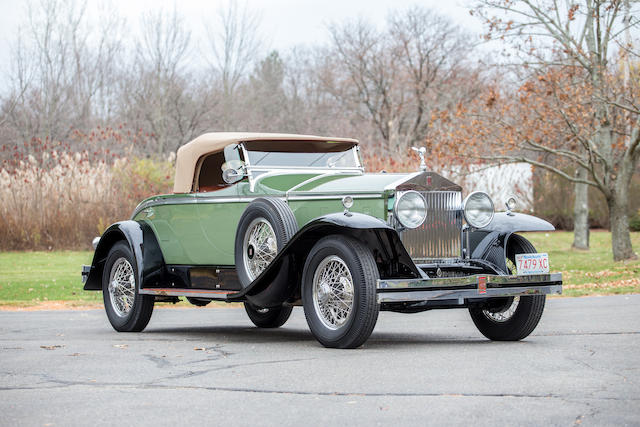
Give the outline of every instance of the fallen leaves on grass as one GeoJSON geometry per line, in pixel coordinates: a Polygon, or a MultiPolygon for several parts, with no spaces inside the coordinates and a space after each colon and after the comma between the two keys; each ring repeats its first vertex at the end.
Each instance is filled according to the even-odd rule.
{"type": "Polygon", "coordinates": [[[602,289],[613,288],[636,287],[640,287],[640,278],[634,278],[630,279],[627,279],[601,283],[589,283],[577,285],[563,285],[563,289],[602,289]]]}
{"type": "Polygon", "coordinates": [[[598,279],[605,277],[609,277],[621,274],[620,272],[615,272],[607,269],[602,271],[596,272],[586,272],[584,275],[587,277],[598,279]]]}

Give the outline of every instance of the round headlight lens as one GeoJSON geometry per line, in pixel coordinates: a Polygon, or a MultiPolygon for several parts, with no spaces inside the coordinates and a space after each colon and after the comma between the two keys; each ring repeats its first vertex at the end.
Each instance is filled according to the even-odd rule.
{"type": "Polygon", "coordinates": [[[409,191],[400,195],[395,207],[396,217],[404,228],[412,229],[418,227],[425,221],[427,213],[426,201],[422,195],[415,191],[409,191]]]}
{"type": "Polygon", "coordinates": [[[473,192],[466,197],[463,203],[464,215],[466,222],[471,226],[477,228],[482,228],[487,226],[492,221],[494,214],[494,205],[490,197],[485,192],[473,192]]]}

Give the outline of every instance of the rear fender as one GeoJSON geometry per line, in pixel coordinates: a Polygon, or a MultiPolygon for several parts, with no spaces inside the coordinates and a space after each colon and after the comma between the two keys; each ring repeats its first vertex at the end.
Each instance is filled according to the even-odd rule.
{"type": "Polygon", "coordinates": [[[144,221],[137,221],[129,220],[116,223],[110,226],[102,235],[95,250],[89,274],[84,287],[85,290],[102,290],[102,278],[105,262],[112,247],[119,241],[125,241],[131,250],[137,267],[138,283],[142,285],[146,281],[158,276],[164,275],[165,265],[161,250],[155,235],[150,226],[144,221]]]}
{"type": "Polygon", "coordinates": [[[392,277],[397,278],[401,277],[412,278],[422,277],[402,244],[396,231],[380,219],[360,213],[334,213],[313,220],[297,232],[267,268],[249,286],[239,293],[229,296],[230,300],[247,300],[258,307],[275,307],[287,301],[294,301],[300,298],[302,271],[308,254],[316,242],[323,237],[333,234],[347,235],[361,241],[372,250],[378,266],[381,278],[392,277]],[[283,259],[291,259],[289,273],[282,282],[274,281],[280,271],[283,259]]]}

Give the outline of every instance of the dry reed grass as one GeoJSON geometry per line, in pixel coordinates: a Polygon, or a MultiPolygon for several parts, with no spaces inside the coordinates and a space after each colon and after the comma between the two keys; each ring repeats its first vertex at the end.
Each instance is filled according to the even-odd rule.
{"type": "Polygon", "coordinates": [[[68,144],[35,139],[21,147],[2,147],[3,159],[0,169],[0,250],[23,250],[88,249],[93,237],[102,233],[107,226],[114,222],[128,218],[138,202],[151,195],[170,191],[173,167],[170,160],[158,161],[136,158],[130,145],[127,149],[116,136],[112,133],[104,137],[102,145],[93,144],[90,151],[72,152],[68,144]],[[113,146],[118,146],[120,154],[114,154],[113,146]]]}

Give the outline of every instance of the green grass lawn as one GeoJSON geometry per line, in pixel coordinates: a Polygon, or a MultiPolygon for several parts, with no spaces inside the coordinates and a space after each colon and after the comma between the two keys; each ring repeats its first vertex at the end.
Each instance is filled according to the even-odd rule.
{"type": "Polygon", "coordinates": [[[15,305],[22,306],[35,305],[48,301],[67,301],[85,304],[97,303],[101,301],[101,293],[83,291],[81,279],[81,265],[91,263],[92,251],[57,251],[55,252],[6,252],[0,253],[0,305],[15,305]]]}
{"type": "MultiPolygon", "coordinates": [[[[52,301],[63,301],[72,306],[92,305],[101,302],[101,292],[83,292],[80,273],[82,264],[89,264],[93,253],[87,251],[60,251],[56,252],[0,252],[0,306],[33,306],[45,304],[52,301]]],[[[525,233],[526,237],[531,240],[539,251],[549,253],[552,271],[562,271],[564,275],[564,296],[576,296],[602,294],[640,293],[640,260],[614,263],[612,259],[610,236],[608,232],[595,231],[591,233],[591,249],[587,251],[578,251],[571,248],[572,234],[568,232],[538,233],[525,233]]],[[[640,251],[640,232],[632,233],[632,240],[635,251],[640,251]]]]}
{"type": "MultiPolygon", "coordinates": [[[[584,251],[572,249],[573,236],[572,232],[534,233],[522,233],[525,237],[531,241],[539,252],[548,252],[550,259],[550,267],[552,271],[561,271],[563,275],[563,296],[576,296],[605,294],[640,293],[640,260],[636,260],[624,262],[614,262],[612,257],[611,244],[611,233],[604,231],[592,231],[590,235],[590,250],[584,251]]],[[[631,235],[633,247],[636,253],[640,252],[640,232],[633,232],[631,235]]]]}

